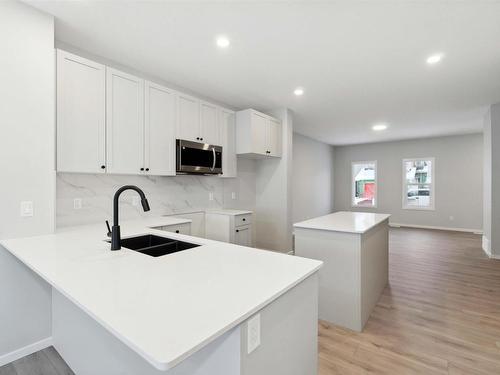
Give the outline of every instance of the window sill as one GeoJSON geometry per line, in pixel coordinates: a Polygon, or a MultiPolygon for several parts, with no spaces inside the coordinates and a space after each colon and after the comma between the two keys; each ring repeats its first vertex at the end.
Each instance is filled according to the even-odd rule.
{"type": "Polygon", "coordinates": [[[435,211],[435,207],[419,207],[403,206],[402,209],[407,210],[427,211],[435,211]]]}
{"type": "Polygon", "coordinates": [[[372,209],[376,209],[377,207],[377,205],[371,206],[355,205],[351,205],[351,208],[361,208],[372,209]]]}

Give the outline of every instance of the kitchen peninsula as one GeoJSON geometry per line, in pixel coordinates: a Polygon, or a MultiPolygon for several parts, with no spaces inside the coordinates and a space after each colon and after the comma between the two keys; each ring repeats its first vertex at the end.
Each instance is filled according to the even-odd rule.
{"type": "Polygon", "coordinates": [[[363,327],[371,313],[388,281],[388,223],[390,215],[384,214],[353,212],[338,212],[294,224],[295,242],[295,255],[321,260],[325,263],[319,274],[319,318],[356,331],[362,331],[363,327]]]}
{"type": "Polygon", "coordinates": [[[52,287],[52,343],[76,374],[132,374],[151,375],[164,373],[181,375],[254,375],[266,373],[299,375],[317,373],[317,272],[321,266],[321,261],[307,259],[174,233],[169,233],[154,228],[185,223],[183,219],[162,217],[121,223],[122,238],[150,234],[199,245],[193,248],[158,257],[154,257],[124,248],[112,252],[105,236],[104,224],[67,228],[50,235],[0,241],[0,251],[4,248],[52,287]],[[280,356],[275,355],[279,346],[280,356]]]}

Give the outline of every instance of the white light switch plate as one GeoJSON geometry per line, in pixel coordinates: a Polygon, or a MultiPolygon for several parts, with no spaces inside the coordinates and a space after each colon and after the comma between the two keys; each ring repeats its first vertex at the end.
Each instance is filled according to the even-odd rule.
{"type": "Polygon", "coordinates": [[[82,199],[80,198],[75,198],[73,204],[74,202],[74,209],[81,209],[82,207],[82,199]]]}
{"type": "Polygon", "coordinates": [[[255,316],[248,320],[247,327],[247,351],[249,355],[252,352],[261,344],[260,333],[260,314],[255,315],[255,316]]]}
{"type": "Polygon", "coordinates": [[[21,217],[32,217],[34,213],[33,212],[33,202],[31,201],[21,201],[20,206],[20,213],[21,217]]]}
{"type": "Polygon", "coordinates": [[[140,201],[140,197],[136,196],[133,196],[132,199],[132,205],[134,206],[138,206],[140,201]]]}

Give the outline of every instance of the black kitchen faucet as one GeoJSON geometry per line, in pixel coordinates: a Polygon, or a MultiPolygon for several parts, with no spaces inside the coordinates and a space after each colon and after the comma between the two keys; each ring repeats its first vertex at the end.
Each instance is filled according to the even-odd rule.
{"type": "Polygon", "coordinates": [[[119,220],[119,197],[123,191],[128,190],[132,190],[136,191],[139,195],[141,199],[141,203],[145,212],[150,210],[149,204],[144,193],[141,189],[136,186],[132,185],[125,185],[117,190],[114,196],[113,205],[113,225],[110,231],[109,227],[109,223],[106,221],[108,228],[108,236],[111,236],[111,250],[121,250],[121,242],[119,220]]]}

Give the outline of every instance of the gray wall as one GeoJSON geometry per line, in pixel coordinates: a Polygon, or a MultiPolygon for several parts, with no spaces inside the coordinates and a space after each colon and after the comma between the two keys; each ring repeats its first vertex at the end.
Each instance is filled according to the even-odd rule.
{"type": "Polygon", "coordinates": [[[500,189],[500,103],[491,106],[485,117],[484,130],[484,203],[483,207],[484,215],[484,225],[483,248],[487,253],[495,257],[500,257],[500,235],[496,232],[500,225],[500,198],[497,193],[500,189]]]}
{"type": "MultiPolygon", "coordinates": [[[[0,44],[2,48],[2,57],[0,61],[0,145],[0,169],[2,173],[2,182],[0,186],[0,239],[49,233],[53,231],[55,186],[54,157],[55,62],[54,57],[54,29],[53,18],[19,2],[9,1],[0,1],[0,44]],[[34,201],[34,217],[20,217],[20,201],[34,201]]],[[[51,332],[50,287],[18,261],[0,245],[0,363],[14,359],[9,353],[49,337],[51,332]]]]}
{"type": "Polygon", "coordinates": [[[292,221],[295,223],[311,218],[327,214],[333,212],[333,197],[334,187],[333,182],[334,160],[334,148],[330,145],[320,142],[296,133],[294,133],[293,142],[293,175],[292,184],[293,196],[292,221]]]}
{"type": "Polygon", "coordinates": [[[335,147],[334,179],[335,183],[334,193],[335,210],[352,210],[350,198],[351,190],[351,161],[377,160],[378,186],[378,207],[374,209],[364,209],[356,208],[357,211],[380,212],[392,214],[391,222],[404,224],[478,230],[482,230],[483,186],[483,134],[444,137],[339,147],[335,147]],[[435,211],[402,210],[402,158],[435,157],[435,211]]]}

